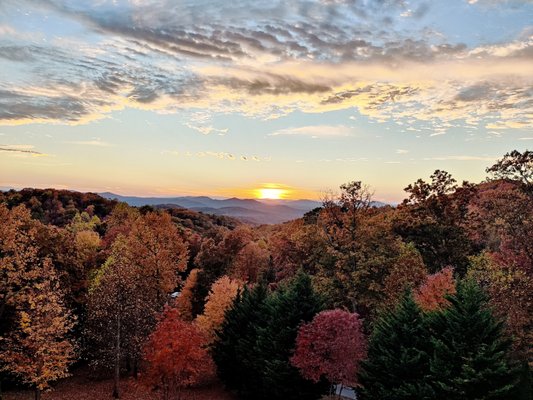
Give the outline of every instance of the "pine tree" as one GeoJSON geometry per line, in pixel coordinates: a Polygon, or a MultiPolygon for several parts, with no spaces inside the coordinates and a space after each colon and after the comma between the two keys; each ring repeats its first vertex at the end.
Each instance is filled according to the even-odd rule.
{"type": "Polygon", "coordinates": [[[502,324],[496,320],[487,306],[485,294],[474,282],[467,281],[457,284],[457,293],[449,298],[451,306],[437,313],[431,315],[429,323],[432,335],[433,355],[430,361],[431,375],[438,398],[444,398],[448,400],[460,400],[511,399],[515,391],[517,372],[507,359],[507,354],[511,343],[502,335],[502,324]]]}
{"type": "Polygon", "coordinates": [[[264,327],[259,327],[256,346],[253,352],[252,367],[261,378],[256,394],[266,399],[312,399],[317,398],[327,390],[328,386],[326,381],[315,383],[304,379],[296,368],[289,362],[296,346],[295,342],[300,324],[311,321],[316,314],[322,310],[322,301],[313,290],[310,277],[302,272],[299,272],[290,285],[281,289],[268,299],[266,303],[266,311],[268,315],[268,322],[264,327]]]}
{"type": "Polygon", "coordinates": [[[370,338],[368,353],[368,359],[362,363],[362,370],[359,380],[363,387],[359,399],[364,400],[372,400],[435,399],[433,391],[428,380],[430,341],[423,313],[414,301],[410,292],[406,292],[401,302],[394,311],[384,311],[375,323],[374,330],[370,338]]]}
{"type": "Polygon", "coordinates": [[[260,284],[249,290],[246,286],[241,293],[237,294],[232,306],[225,314],[225,319],[220,328],[216,333],[216,338],[213,347],[213,358],[217,366],[218,375],[227,388],[237,391],[243,397],[252,396],[257,386],[257,375],[254,370],[249,368],[253,360],[253,350],[257,333],[257,326],[265,324],[264,304],[268,294],[265,285],[260,284]]]}

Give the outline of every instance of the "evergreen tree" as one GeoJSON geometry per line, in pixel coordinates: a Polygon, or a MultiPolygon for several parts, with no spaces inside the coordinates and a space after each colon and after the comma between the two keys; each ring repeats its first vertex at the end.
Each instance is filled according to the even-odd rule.
{"type": "Polygon", "coordinates": [[[237,391],[243,398],[253,394],[258,384],[258,378],[255,370],[249,368],[253,361],[253,351],[255,344],[256,333],[257,327],[265,322],[264,304],[267,297],[267,290],[265,285],[260,284],[249,290],[246,286],[242,293],[238,294],[231,308],[226,312],[224,321],[221,327],[216,333],[216,337],[212,351],[214,360],[217,366],[218,375],[227,388],[237,391]]]}
{"type": "Polygon", "coordinates": [[[467,281],[457,284],[457,293],[449,298],[451,305],[440,312],[430,315],[429,322],[432,337],[433,355],[430,361],[431,376],[437,397],[449,400],[462,400],[509,399],[514,398],[517,372],[507,359],[507,354],[511,343],[502,335],[502,324],[496,320],[487,306],[485,295],[475,283],[467,281]]]}
{"type": "Polygon", "coordinates": [[[520,373],[520,381],[517,387],[517,394],[516,396],[517,400],[533,400],[533,390],[532,373],[527,362],[522,362],[522,367],[520,373]]]}
{"type": "Polygon", "coordinates": [[[288,286],[279,290],[267,299],[266,306],[266,312],[268,316],[268,323],[263,326],[259,326],[256,346],[250,355],[250,368],[255,370],[260,378],[260,385],[256,387],[256,396],[266,399],[300,400],[317,398],[327,390],[328,386],[327,382],[323,381],[316,383],[304,379],[296,368],[289,362],[296,346],[295,342],[300,324],[311,321],[316,314],[322,310],[322,301],[313,290],[310,277],[301,271],[288,286]]]}
{"type": "Polygon", "coordinates": [[[393,311],[388,310],[381,314],[376,322],[370,339],[368,351],[368,359],[362,363],[362,370],[359,380],[363,387],[359,399],[364,400],[410,400],[435,399],[433,390],[428,379],[430,342],[424,316],[418,306],[414,301],[410,292],[406,292],[398,307],[393,311]]]}

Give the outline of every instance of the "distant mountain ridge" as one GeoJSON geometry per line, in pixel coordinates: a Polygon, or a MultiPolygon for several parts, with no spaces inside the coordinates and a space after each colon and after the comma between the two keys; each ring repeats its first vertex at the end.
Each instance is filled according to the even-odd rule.
{"type": "Polygon", "coordinates": [[[284,222],[302,217],[305,213],[323,204],[321,202],[312,200],[262,200],[233,198],[225,199],[215,199],[205,196],[161,197],[148,197],[124,196],[109,192],[97,193],[103,197],[111,200],[115,199],[133,206],[141,207],[146,205],[151,206],[176,206],[210,214],[228,216],[240,219],[246,222],[258,224],[275,224],[284,222]]]}

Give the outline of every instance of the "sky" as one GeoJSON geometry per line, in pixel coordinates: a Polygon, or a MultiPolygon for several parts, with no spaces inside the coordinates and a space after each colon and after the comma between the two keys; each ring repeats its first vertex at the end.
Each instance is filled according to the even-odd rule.
{"type": "Polygon", "coordinates": [[[347,181],[361,180],[374,190],[377,201],[398,202],[406,196],[402,189],[419,178],[427,179],[436,168],[448,171],[458,180],[478,182],[486,178],[485,169],[509,151],[530,149],[533,144],[533,0],[453,0],[439,1],[391,0],[236,0],[228,1],[184,0],[0,0],[0,188],[45,187],[146,196],[205,195],[225,197],[257,197],[258,188],[278,190],[285,198],[319,198],[347,181]]]}

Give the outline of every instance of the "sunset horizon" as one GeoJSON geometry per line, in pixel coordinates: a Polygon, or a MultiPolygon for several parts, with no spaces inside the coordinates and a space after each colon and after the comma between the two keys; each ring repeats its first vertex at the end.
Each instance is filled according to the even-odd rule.
{"type": "Polygon", "coordinates": [[[359,180],[373,188],[377,200],[394,203],[403,200],[405,186],[440,169],[449,172],[459,181],[479,182],[486,178],[485,169],[510,150],[527,150],[533,139],[531,89],[533,82],[530,53],[533,45],[533,4],[527,1],[455,0],[448,2],[389,0],[383,2],[357,1],[235,2],[173,2],[106,1],[87,3],[71,0],[6,0],[0,7],[0,187],[47,187],[142,196],[204,195],[225,197],[258,198],[262,185],[275,184],[284,190],[281,197],[315,199],[349,181],[359,180]]]}

